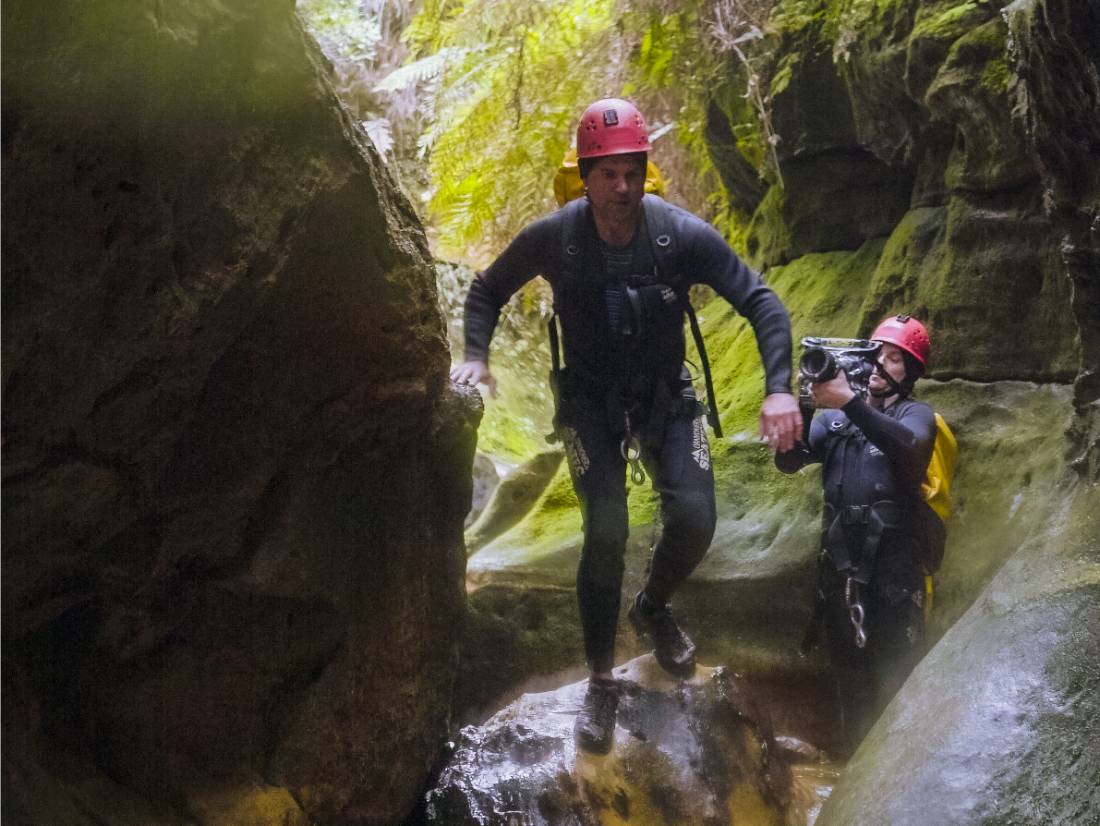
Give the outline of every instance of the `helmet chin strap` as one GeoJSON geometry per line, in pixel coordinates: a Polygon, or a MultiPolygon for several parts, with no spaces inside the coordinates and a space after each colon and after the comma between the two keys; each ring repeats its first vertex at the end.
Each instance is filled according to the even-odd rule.
{"type": "Polygon", "coordinates": [[[904,385],[898,382],[886,372],[881,363],[875,362],[874,372],[882,378],[888,386],[889,392],[877,392],[869,390],[870,394],[877,397],[887,397],[891,395],[897,395],[902,398],[906,397],[912,390],[912,384],[908,382],[904,385]]]}

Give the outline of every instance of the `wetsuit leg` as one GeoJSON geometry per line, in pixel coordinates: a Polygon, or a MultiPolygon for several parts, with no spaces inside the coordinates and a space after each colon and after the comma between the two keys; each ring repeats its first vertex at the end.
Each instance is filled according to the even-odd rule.
{"type": "Polygon", "coordinates": [[[660,444],[643,455],[655,489],[660,496],[663,522],[661,535],[654,549],[645,589],[647,600],[656,605],[667,604],[675,590],[691,573],[703,558],[713,537],[716,521],[714,480],[705,428],[705,416],[701,407],[693,401],[682,411],[668,417],[660,444]]]}
{"type": "Polygon", "coordinates": [[[891,700],[923,654],[924,648],[923,592],[924,587],[922,570],[913,561],[913,551],[902,544],[885,537],[877,557],[870,590],[870,609],[874,630],[872,647],[869,643],[872,673],[877,690],[876,700],[879,712],[891,700]]]}
{"type": "Polygon", "coordinates": [[[615,637],[617,628],[628,526],[625,479],[625,463],[620,453],[620,438],[611,433],[599,415],[576,416],[559,427],[573,482],[581,507],[584,538],[577,574],[577,595],[588,665],[595,672],[607,672],[613,667],[615,637]]]}
{"type": "MultiPolygon", "coordinates": [[[[829,565],[824,573],[822,586],[825,594],[824,623],[829,656],[838,705],[842,715],[840,745],[842,753],[850,756],[875,720],[876,691],[873,679],[870,654],[867,648],[859,648],[855,641],[855,630],[851,622],[845,598],[845,577],[829,565]]],[[[872,628],[867,617],[864,628],[872,628]]]]}
{"type": "Polygon", "coordinates": [[[861,649],[856,646],[845,597],[845,576],[829,567],[825,578],[825,623],[831,664],[843,719],[843,747],[848,754],[853,751],[899,688],[923,652],[923,614],[920,599],[923,593],[923,580],[919,569],[885,539],[879,549],[870,585],[860,588],[859,595],[865,611],[864,627],[867,633],[867,645],[861,649]]]}

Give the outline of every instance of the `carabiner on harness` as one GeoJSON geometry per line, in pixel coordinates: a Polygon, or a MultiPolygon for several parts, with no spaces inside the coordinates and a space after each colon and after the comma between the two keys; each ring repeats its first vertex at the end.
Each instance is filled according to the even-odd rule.
{"type": "Polygon", "coordinates": [[[865,647],[867,642],[867,634],[863,627],[865,616],[864,608],[859,600],[858,591],[858,586],[851,577],[847,577],[845,588],[845,598],[851,622],[855,631],[854,640],[857,647],[861,649],[865,647]]]}
{"type": "Polygon", "coordinates": [[[625,436],[621,443],[621,455],[630,468],[630,477],[632,482],[637,485],[644,483],[647,477],[641,462],[641,449],[639,441],[630,429],[629,416],[626,420],[625,436]]]}

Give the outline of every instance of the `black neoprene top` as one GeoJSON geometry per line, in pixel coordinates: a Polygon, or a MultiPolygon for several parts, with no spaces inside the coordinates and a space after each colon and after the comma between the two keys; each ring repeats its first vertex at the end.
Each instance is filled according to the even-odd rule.
{"type": "MultiPolygon", "coordinates": [[[[616,360],[617,345],[608,320],[609,283],[603,254],[590,213],[584,224],[586,231],[581,243],[596,251],[584,260],[589,262],[583,284],[577,285],[563,262],[563,228],[568,210],[586,209],[586,205],[571,204],[525,227],[494,262],[471,286],[465,305],[466,360],[488,361],[489,344],[502,307],[521,286],[539,274],[546,278],[554,291],[555,308],[561,321],[565,362],[569,372],[597,383],[614,379],[619,366],[616,360]]],[[[679,271],[688,284],[708,284],[752,324],[764,367],[766,393],[790,392],[791,366],[790,325],[788,315],[780,300],[755,272],[744,264],[715,229],[689,212],[656,199],[667,210],[676,238],[679,271]]],[[[657,368],[650,361],[646,369],[667,373],[670,380],[679,377],[684,351],[682,320],[663,329],[657,368]]],[[[655,280],[653,259],[648,243],[634,243],[634,269],[639,284],[655,280]]],[[[638,235],[647,242],[648,234],[643,219],[638,235]]]]}
{"type": "Polygon", "coordinates": [[[824,410],[815,416],[810,427],[808,445],[801,443],[792,451],[776,454],[775,463],[782,472],[791,473],[812,462],[823,462],[822,483],[827,501],[834,505],[868,505],[880,500],[903,501],[918,494],[925,477],[935,441],[936,427],[933,409],[925,403],[910,397],[897,401],[880,412],[857,395],[840,410],[824,410]],[[847,448],[829,443],[836,439],[848,440],[847,448]]]}

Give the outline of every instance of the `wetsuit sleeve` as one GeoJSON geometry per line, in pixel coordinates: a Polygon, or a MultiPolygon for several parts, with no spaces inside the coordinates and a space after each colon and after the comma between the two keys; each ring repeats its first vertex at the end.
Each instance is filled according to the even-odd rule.
{"type": "Polygon", "coordinates": [[[925,481],[926,471],[934,446],[936,427],[933,410],[926,404],[898,402],[904,405],[895,418],[873,408],[858,395],[841,408],[855,426],[859,428],[871,443],[881,450],[890,460],[897,480],[904,489],[915,490],[925,481]]]}
{"type": "Polygon", "coordinates": [[[535,276],[545,271],[545,262],[555,242],[555,224],[546,218],[523,229],[486,271],[477,276],[471,285],[464,306],[465,359],[469,361],[478,360],[488,363],[489,345],[502,308],[514,293],[535,276]]]}
{"type": "Polygon", "coordinates": [[[793,449],[784,453],[776,452],[774,459],[775,465],[781,472],[789,474],[794,473],[806,465],[823,461],[824,453],[824,446],[827,436],[827,430],[821,416],[815,416],[811,423],[809,430],[808,443],[802,442],[797,443],[793,449]]]}
{"type": "Polygon", "coordinates": [[[693,240],[693,254],[696,280],[710,286],[752,324],[765,373],[765,394],[789,393],[791,384],[791,333],[788,313],[776,294],[741,260],[717,231],[705,222],[698,221],[693,240]]]}

